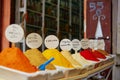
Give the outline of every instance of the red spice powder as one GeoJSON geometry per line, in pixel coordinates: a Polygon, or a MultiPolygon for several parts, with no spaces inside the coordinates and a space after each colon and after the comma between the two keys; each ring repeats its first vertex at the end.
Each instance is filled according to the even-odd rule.
{"type": "Polygon", "coordinates": [[[106,59],[105,55],[104,55],[96,50],[92,52],[95,57],[102,59],[106,59]]]}
{"type": "Polygon", "coordinates": [[[0,55],[0,65],[4,66],[18,70],[31,73],[32,72],[36,72],[38,70],[35,66],[31,65],[29,61],[22,52],[19,48],[13,47],[15,48],[7,48],[2,51],[0,55]]]}
{"type": "Polygon", "coordinates": [[[80,53],[85,59],[95,61],[99,61],[99,59],[98,59],[93,55],[91,50],[87,49],[80,52],[80,53]]]}
{"type": "Polygon", "coordinates": [[[108,52],[104,50],[98,49],[97,51],[101,53],[106,56],[109,56],[109,53],[108,52]]]}

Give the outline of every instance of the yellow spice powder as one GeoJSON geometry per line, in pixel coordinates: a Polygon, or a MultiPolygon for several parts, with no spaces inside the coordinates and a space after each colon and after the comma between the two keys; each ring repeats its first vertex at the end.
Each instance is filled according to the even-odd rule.
{"type": "Polygon", "coordinates": [[[68,51],[61,51],[62,55],[72,64],[75,68],[82,68],[82,65],[79,63],[74,59],[73,58],[70,52],[68,51]]]}
{"type": "Polygon", "coordinates": [[[72,54],[72,57],[83,66],[83,68],[87,65],[88,65],[92,64],[89,62],[83,57],[78,53],[74,54],[72,54]]]}
{"type": "MultiPolygon", "coordinates": [[[[25,52],[25,56],[29,59],[31,64],[35,66],[39,66],[45,62],[47,61],[47,60],[38,49],[30,49],[25,52]]],[[[49,63],[46,67],[46,69],[51,70],[52,70],[56,69],[54,65],[50,63],[50,65],[49,63]]]]}
{"type": "Polygon", "coordinates": [[[60,53],[57,49],[49,49],[45,50],[42,54],[48,59],[52,57],[54,57],[54,61],[52,61],[52,63],[58,66],[60,66],[68,68],[73,68],[72,64],[60,53]]]}

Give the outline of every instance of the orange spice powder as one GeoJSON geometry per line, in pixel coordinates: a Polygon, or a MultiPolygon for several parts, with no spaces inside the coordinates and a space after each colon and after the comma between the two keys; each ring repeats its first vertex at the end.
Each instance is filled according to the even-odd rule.
{"type": "Polygon", "coordinates": [[[18,70],[25,72],[30,72],[28,73],[35,72],[38,70],[35,66],[31,65],[29,61],[23,53],[19,48],[14,47],[12,48],[7,48],[2,51],[0,55],[0,65],[4,66],[18,70]]]}

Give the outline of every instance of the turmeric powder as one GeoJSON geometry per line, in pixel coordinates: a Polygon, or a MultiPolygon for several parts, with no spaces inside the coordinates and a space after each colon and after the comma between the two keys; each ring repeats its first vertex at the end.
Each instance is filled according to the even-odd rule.
{"type": "Polygon", "coordinates": [[[4,66],[18,70],[25,72],[30,72],[28,73],[35,72],[38,70],[35,66],[31,65],[28,59],[27,58],[19,48],[14,47],[12,48],[7,48],[2,51],[0,55],[0,65],[4,66]]]}
{"type": "Polygon", "coordinates": [[[49,58],[54,57],[54,61],[50,62],[58,66],[60,66],[68,68],[73,68],[72,64],[60,53],[57,49],[46,49],[45,52],[44,50],[42,54],[48,59],[51,59],[49,58]]]}

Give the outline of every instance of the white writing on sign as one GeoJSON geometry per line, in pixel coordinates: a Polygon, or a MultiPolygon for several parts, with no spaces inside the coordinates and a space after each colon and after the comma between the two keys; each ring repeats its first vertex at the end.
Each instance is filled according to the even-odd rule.
{"type": "Polygon", "coordinates": [[[26,38],[26,43],[29,48],[39,48],[40,47],[42,43],[42,39],[40,35],[36,33],[33,33],[29,34],[26,38]]]}
{"type": "Polygon", "coordinates": [[[101,2],[98,1],[96,2],[90,2],[89,5],[90,12],[96,11],[95,12],[95,14],[93,14],[93,20],[99,19],[96,17],[100,17],[102,21],[103,20],[107,17],[103,14],[102,13],[102,12],[104,8],[104,2],[100,1],[101,2]]]}
{"type": "Polygon", "coordinates": [[[81,48],[81,44],[79,40],[77,39],[73,39],[72,41],[72,45],[74,50],[79,50],[81,48]]]}
{"type": "Polygon", "coordinates": [[[63,51],[64,50],[68,51],[71,50],[72,46],[72,42],[68,39],[64,39],[63,40],[62,39],[60,43],[60,47],[63,51]]]}
{"type": "Polygon", "coordinates": [[[11,42],[15,43],[20,41],[20,39],[21,41],[24,36],[24,32],[21,26],[16,24],[11,24],[13,25],[8,26],[5,32],[5,35],[7,39],[11,42]]]}
{"type": "Polygon", "coordinates": [[[83,49],[85,49],[89,48],[89,40],[87,39],[82,39],[81,41],[81,45],[83,49]]]}
{"type": "Polygon", "coordinates": [[[50,49],[50,48],[54,48],[53,49],[58,47],[59,43],[59,42],[58,38],[54,35],[50,35],[46,37],[45,40],[45,46],[50,49]]]}

